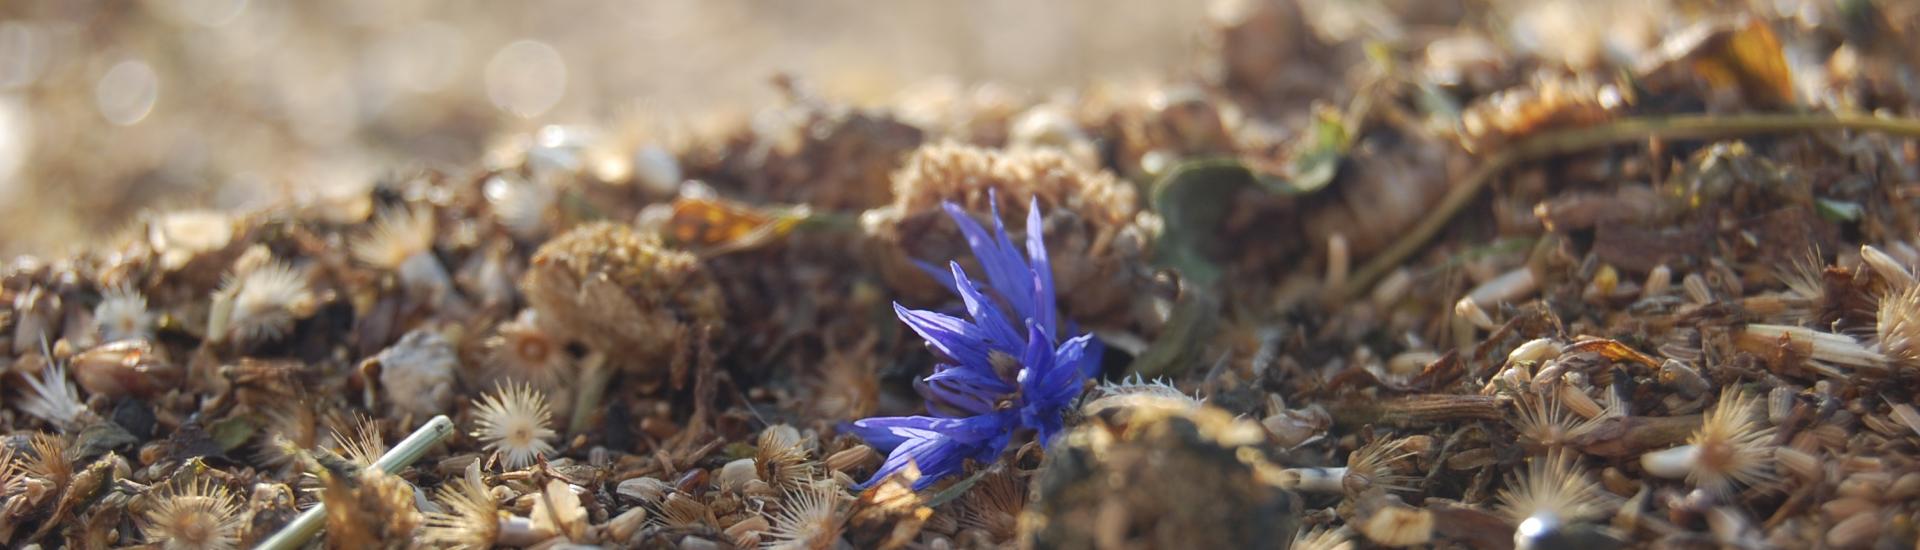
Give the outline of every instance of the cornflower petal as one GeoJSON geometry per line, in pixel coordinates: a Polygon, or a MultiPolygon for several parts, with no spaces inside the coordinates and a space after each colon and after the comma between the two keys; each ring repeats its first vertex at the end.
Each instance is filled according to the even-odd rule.
{"type": "Polygon", "coordinates": [[[948,358],[963,364],[985,364],[989,359],[989,349],[986,344],[986,335],[981,333],[975,325],[959,318],[931,311],[907,309],[895,302],[894,309],[898,318],[933,347],[948,358]]]}
{"type": "Polygon", "coordinates": [[[1010,322],[1001,312],[973,283],[966,275],[956,261],[951,267],[956,284],[975,327],[985,339],[985,344],[988,349],[1003,351],[1011,355],[1017,353],[1024,344],[1010,322]]]}
{"type": "Polygon", "coordinates": [[[1028,257],[1031,262],[1032,284],[1034,291],[1033,301],[1034,306],[1031,316],[1050,335],[1057,335],[1057,318],[1054,282],[1050,261],[1043,238],[1043,224],[1037,197],[1031,200],[1026,225],[1027,238],[1026,243],[1028,257]]]}
{"type": "Polygon", "coordinates": [[[943,206],[960,227],[972,251],[986,273],[988,281],[993,289],[1006,299],[1018,315],[1023,318],[1031,318],[1032,301],[1031,271],[1026,262],[1012,246],[1006,237],[995,208],[995,222],[998,235],[991,235],[956,204],[947,201],[943,206]]]}
{"type": "Polygon", "coordinates": [[[851,423],[844,427],[880,451],[889,451],[910,439],[924,439],[938,435],[968,441],[979,441],[990,439],[999,429],[999,423],[991,417],[972,417],[959,419],[924,416],[908,416],[904,417],[883,417],[863,419],[851,423]]]}

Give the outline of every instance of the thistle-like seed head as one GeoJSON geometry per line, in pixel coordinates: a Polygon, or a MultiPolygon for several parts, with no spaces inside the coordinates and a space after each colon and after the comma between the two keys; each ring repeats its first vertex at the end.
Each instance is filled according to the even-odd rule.
{"type": "Polygon", "coordinates": [[[1501,514],[1525,531],[1542,531],[1556,529],[1562,524],[1593,519],[1603,514],[1611,499],[1576,461],[1576,455],[1564,450],[1556,449],[1530,461],[1525,472],[1515,474],[1498,494],[1501,514]]]}
{"type": "Polygon", "coordinates": [[[393,207],[383,209],[376,215],[373,228],[370,232],[351,241],[351,252],[356,260],[369,265],[386,269],[397,269],[412,256],[432,250],[435,235],[436,223],[433,212],[427,208],[393,207]]]}
{"type": "Polygon", "coordinates": [[[811,482],[815,469],[801,435],[794,427],[783,424],[769,427],[760,434],[753,463],[758,478],[776,489],[790,489],[811,482]]]}
{"type": "Polygon", "coordinates": [[[244,523],[239,504],[224,486],[217,485],[206,479],[197,479],[177,488],[162,489],[142,519],[141,530],[148,540],[168,550],[181,550],[240,549],[240,536],[244,523]]]}
{"type": "Polygon", "coordinates": [[[474,476],[455,477],[439,490],[438,500],[444,511],[426,513],[424,526],[421,531],[421,540],[429,546],[462,550],[482,550],[493,547],[499,532],[498,504],[483,483],[474,476]]]}
{"type": "Polygon", "coordinates": [[[1558,398],[1548,395],[1537,395],[1523,391],[1517,401],[1517,415],[1510,421],[1522,437],[1542,447],[1555,448],[1569,445],[1594,430],[1608,417],[1605,413],[1590,419],[1582,419],[1560,403],[1558,398]]]}
{"type": "Polygon", "coordinates": [[[528,385],[510,385],[497,387],[495,391],[474,402],[475,427],[470,435],[485,442],[485,448],[502,454],[504,464],[510,468],[521,468],[532,464],[537,457],[551,454],[555,449],[548,440],[559,436],[550,426],[552,413],[545,395],[528,385]]]}
{"type": "Polygon", "coordinates": [[[1920,365],[1920,284],[1894,291],[1880,298],[1877,310],[1876,325],[1877,344],[1879,351],[1890,359],[1909,365],[1920,365]]]}
{"type": "Polygon", "coordinates": [[[781,501],[779,511],[772,516],[772,526],[765,534],[762,548],[786,550],[823,550],[834,546],[847,519],[842,512],[843,497],[837,487],[830,482],[808,483],[798,489],[787,491],[781,501]]]}
{"type": "Polygon", "coordinates": [[[1758,397],[1730,387],[1722,393],[1720,400],[1706,415],[1701,426],[1687,442],[1699,449],[1696,461],[1688,476],[1688,481],[1697,487],[1722,495],[1729,494],[1737,484],[1749,486],[1773,480],[1775,476],[1772,465],[1773,454],[1771,444],[1775,429],[1762,423],[1763,407],[1758,397]]]}
{"type": "Polygon", "coordinates": [[[292,329],[295,320],[311,315],[314,299],[305,276],[286,263],[278,261],[267,261],[249,270],[228,276],[220,289],[215,292],[209,323],[209,338],[218,340],[263,341],[278,339],[292,329]]]}
{"type": "Polygon", "coordinates": [[[152,337],[154,316],[147,308],[147,298],[129,284],[124,283],[107,288],[103,293],[101,300],[94,308],[94,325],[101,342],[111,342],[152,337]]]}
{"type": "Polygon", "coordinates": [[[1405,438],[1388,438],[1382,437],[1362,446],[1349,455],[1346,472],[1342,484],[1349,495],[1357,495],[1372,489],[1380,489],[1386,491],[1411,491],[1415,478],[1402,473],[1399,469],[1401,462],[1416,456],[1417,452],[1405,449],[1410,440],[1405,438]]]}

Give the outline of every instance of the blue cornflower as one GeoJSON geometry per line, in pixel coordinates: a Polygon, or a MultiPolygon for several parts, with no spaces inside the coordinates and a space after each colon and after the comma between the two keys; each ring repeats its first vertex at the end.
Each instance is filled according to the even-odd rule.
{"type": "Polygon", "coordinates": [[[939,357],[933,372],[917,385],[928,402],[929,416],[871,418],[853,422],[850,430],[889,456],[866,486],[886,478],[913,463],[923,475],[914,485],[916,491],[946,476],[960,472],[966,459],[989,463],[997,458],[1017,431],[1033,429],[1039,441],[1046,442],[1062,430],[1063,414],[1081,392],[1084,381],[1096,373],[1101,349],[1088,333],[1060,342],[1053,275],[1042,237],[1042,220],[1037,198],[1030,206],[1026,226],[1025,258],[1011,241],[992,199],[994,228],[990,234],[958,206],[948,201],[942,206],[957,223],[988,278],[986,288],[970,278],[956,261],[946,270],[922,266],[957,292],[970,319],[894,305],[898,317],[927,342],[939,357]]]}

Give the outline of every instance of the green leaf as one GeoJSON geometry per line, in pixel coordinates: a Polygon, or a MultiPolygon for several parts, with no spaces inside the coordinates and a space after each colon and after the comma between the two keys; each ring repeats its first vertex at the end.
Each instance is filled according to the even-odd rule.
{"type": "Polygon", "coordinates": [[[1163,233],[1155,244],[1156,263],[1179,272],[1184,279],[1202,284],[1211,284],[1219,278],[1220,269],[1204,251],[1205,246],[1217,238],[1219,223],[1229,211],[1236,196],[1245,189],[1259,185],[1252,172],[1235,160],[1209,160],[1185,163],[1177,166],[1155,186],[1152,201],[1154,209],[1163,219],[1163,233]]]}
{"type": "Polygon", "coordinates": [[[208,427],[208,432],[212,439],[223,452],[230,451],[242,445],[253,436],[256,428],[245,416],[235,416],[217,422],[208,427]]]}
{"type": "Polygon", "coordinates": [[[1821,198],[1817,198],[1815,202],[1817,212],[1824,218],[1830,221],[1841,222],[1851,222],[1858,221],[1862,216],[1863,208],[1859,203],[1855,202],[1821,198]]]}

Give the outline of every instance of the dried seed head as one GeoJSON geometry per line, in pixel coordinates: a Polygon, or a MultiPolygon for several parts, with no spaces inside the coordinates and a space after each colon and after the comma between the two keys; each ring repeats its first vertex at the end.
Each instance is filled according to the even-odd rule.
{"type": "Polygon", "coordinates": [[[1517,525],[1516,539],[1532,539],[1550,533],[1569,523],[1588,521],[1604,515],[1611,498],[1576,461],[1576,456],[1570,452],[1556,449],[1531,461],[1526,471],[1515,475],[1498,494],[1501,514],[1517,525]]]}
{"type": "Polygon", "coordinates": [[[273,340],[285,335],[297,320],[312,314],[314,298],[308,287],[306,277],[284,262],[268,260],[258,266],[229,275],[213,296],[212,310],[209,315],[208,337],[216,341],[235,340],[244,342],[273,340]]]}
{"type": "Polygon", "coordinates": [[[1790,264],[1776,271],[1775,277],[1786,286],[1793,297],[1805,301],[1818,301],[1825,297],[1825,287],[1822,274],[1826,266],[1817,250],[1809,249],[1794,259],[1790,264]]]}
{"type": "Polygon", "coordinates": [[[1406,449],[1409,438],[1379,438],[1362,446],[1349,455],[1346,470],[1341,482],[1348,495],[1357,495],[1371,489],[1379,489],[1387,491],[1411,491],[1415,478],[1400,472],[1401,463],[1419,454],[1406,449]]]}
{"type": "Polygon", "coordinates": [[[1910,365],[1920,365],[1920,286],[1909,285],[1880,298],[1876,319],[1876,345],[1880,352],[1889,358],[1910,365]]]}
{"type": "Polygon", "coordinates": [[[844,498],[837,487],[830,483],[811,483],[785,493],[780,503],[780,511],[774,515],[772,524],[765,534],[763,548],[786,550],[823,550],[834,547],[838,540],[846,519],[840,508],[844,498]]]}
{"type": "Polygon", "coordinates": [[[376,214],[372,231],[355,239],[350,244],[353,257],[362,263],[385,269],[398,269],[413,256],[431,251],[434,243],[436,224],[434,214],[430,208],[413,208],[401,206],[382,209],[376,214]]]}
{"type": "Polygon", "coordinates": [[[61,431],[70,431],[78,428],[91,414],[80,398],[77,389],[68,378],[65,366],[58,363],[49,363],[36,375],[25,376],[29,390],[18,404],[20,410],[41,419],[61,431]]]}
{"type": "Polygon", "coordinates": [[[1641,463],[1649,473],[1664,477],[1677,477],[1682,472],[1689,483],[1704,490],[1723,496],[1731,493],[1736,485],[1752,485],[1773,480],[1775,475],[1772,464],[1774,453],[1770,442],[1775,429],[1761,424],[1761,404],[1759,399],[1736,389],[1730,388],[1722,392],[1720,400],[1706,415],[1701,426],[1688,440],[1688,445],[1644,455],[1641,463]]]}
{"type": "Polygon", "coordinates": [[[341,455],[364,468],[372,467],[388,450],[377,419],[356,412],[346,416],[335,416],[329,421],[332,438],[341,455]]]}
{"type": "Polygon", "coordinates": [[[753,464],[757,478],[777,489],[789,489],[811,482],[815,469],[801,435],[794,427],[782,424],[766,428],[759,437],[753,464]]]}
{"type": "Polygon", "coordinates": [[[326,534],[329,544],[344,548],[383,548],[388,541],[411,539],[422,518],[416,507],[412,486],[405,480],[376,468],[364,468],[356,475],[344,473],[329,473],[324,476],[325,487],[321,493],[326,515],[326,534]]]}
{"type": "Polygon", "coordinates": [[[508,385],[495,387],[495,391],[474,402],[475,418],[472,436],[485,442],[485,448],[502,454],[504,464],[510,468],[521,468],[531,465],[537,457],[551,454],[555,448],[547,441],[559,435],[550,426],[552,412],[544,394],[527,385],[508,385]]]}
{"type": "Polygon", "coordinates": [[[623,225],[602,222],[583,225],[547,242],[536,252],[521,285],[540,322],[554,334],[576,339],[591,349],[606,354],[612,364],[632,372],[661,375],[702,326],[719,326],[724,312],[721,291],[694,255],[664,247],[655,238],[644,236],[623,225]]]}
{"type": "Polygon", "coordinates": [[[279,403],[278,407],[266,409],[266,425],[264,429],[268,440],[260,447],[259,458],[265,464],[276,466],[292,464],[296,450],[316,448],[320,443],[320,427],[319,416],[311,403],[302,400],[279,403]]]}
{"type": "MultiPolygon", "coordinates": [[[[918,148],[895,175],[893,203],[862,214],[862,226],[880,248],[882,275],[892,287],[923,302],[945,298],[949,293],[913,264],[913,260],[941,261],[964,256],[965,240],[952,226],[941,204],[950,201],[979,220],[993,219],[996,207],[1000,213],[1022,212],[1036,198],[1046,216],[1042,219],[1062,308],[1076,319],[1094,320],[1131,319],[1135,298],[1147,284],[1135,268],[1149,253],[1151,217],[1142,213],[1134,189],[1105,171],[1093,171],[1052,150],[1002,151],[952,144],[935,144],[918,148]]],[[[1022,216],[1000,217],[1015,226],[1025,226],[1022,216]]]]}
{"type": "Polygon", "coordinates": [[[1010,470],[1002,470],[988,475],[962,496],[958,503],[958,523],[961,528],[981,530],[991,536],[995,542],[1013,541],[1018,528],[1018,517],[1025,507],[1027,496],[1027,483],[1010,470]]]}
{"type": "Polygon", "coordinates": [[[147,308],[147,298],[129,284],[123,283],[104,290],[100,303],[94,309],[94,326],[102,342],[152,338],[154,316],[147,308]]]}
{"type": "Polygon", "coordinates": [[[535,310],[522,310],[515,320],[497,325],[495,335],[486,340],[487,360],[494,376],[508,381],[528,383],[537,388],[554,390],[571,377],[570,364],[561,341],[540,328],[535,310]]]}
{"type": "Polygon", "coordinates": [[[455,477],[439,490],[438,499],[443,511],[426,513],[424,525],[420,533],[420,541],[431,547],[464,550],[482,550],[493,547],[499,535],[499,506],[485,485],[479,480],[477,469],[470,471],[474,475],[455,477]]]}
{"type": "Polygon", "coordinates": [[[52,483],[57,488],[65,488],[75,472],[71,458],[68,454],[69,443],[65,438],[52,434],[41,432],[35,432],[28,441],[32,456],[24,463],[24,471],[29,476],[52,483]]]}
{"type": "Polygon", "coordinates": [[[1522,393],[1516,403],[1518,414],[1510,421],[1523,437],[1537,445],[1551,449],[1571,444],[1600,426],[1610,416],[1604,412],[1591,418],[1582,419],[1560,404],[1559,399],[1549,396],[1539,396],[1529,393],[1522,393]]]}
{"type": "Polygon", "coordinates": [[[195,479],[181,487],[162,489],[142,519],[141,530],[148,540],[168,550],[240,549],[240,536],[244,523],[238,504],[224,486],[217,485],[206,479],[195,479]]]}

